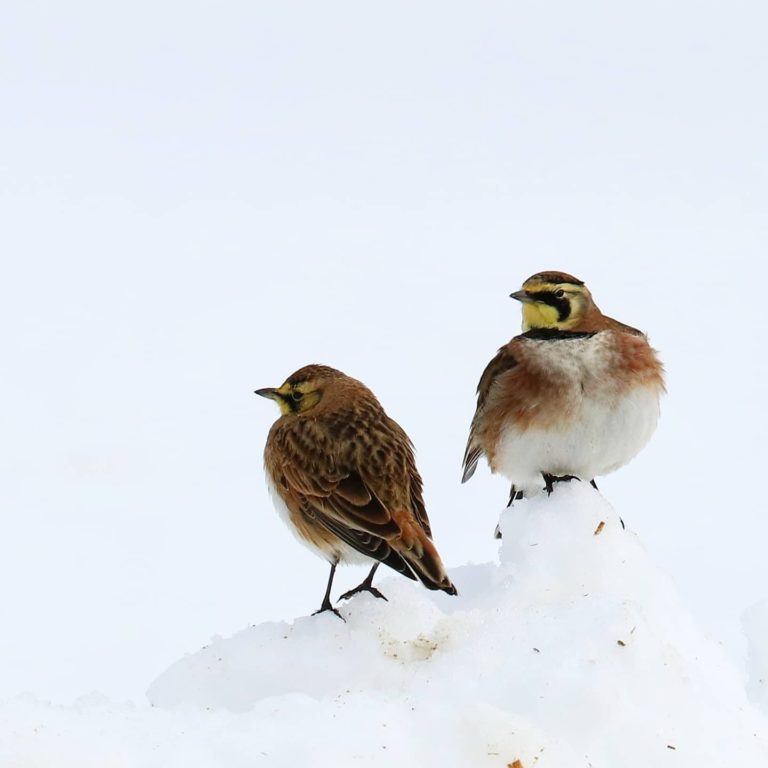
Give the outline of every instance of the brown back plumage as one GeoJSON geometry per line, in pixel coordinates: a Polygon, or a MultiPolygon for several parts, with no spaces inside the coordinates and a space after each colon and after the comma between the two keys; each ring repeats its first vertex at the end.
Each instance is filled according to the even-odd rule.
{"type": "Polygon", "coordinates": [[[317,401],[307,410],[285,413],[271,428],[265,451],[265,463],[278,492],[294,517],[297,530],[301,524],[307,529],[301,535],[316,537],[315,545],[332,547],[334,536],[362,554],[384,563],[410,578],[417,577],[425,586],[455,594],[455,588],[448,577],[431,538],[431,529],[423,499],[421,478],[416,467],[412,444],[402,428],[388,417],[372,392],[362,383],[326,366],[305,366],[289,377],[285,384],[300,387],[317,401]]]}

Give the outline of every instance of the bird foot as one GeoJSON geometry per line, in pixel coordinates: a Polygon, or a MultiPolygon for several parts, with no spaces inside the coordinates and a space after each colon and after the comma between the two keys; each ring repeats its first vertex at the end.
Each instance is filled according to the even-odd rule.
{"type": "Polygon", "coordinates": [[[329,611],[334,614],[344,622],[346,623],[346,619],[340,614],[340,612],[329,603],[327,604],[323,604],[320,609],[312,613],[313,616],[329,611]]]}
{"type": "Polygon", "coordinates": [[[581,481],[581,479],[575,476],[571,475],[556,476],[548,474],[542,474],[545,482],[545,489],[548,496],[551,495],[554,489],[554,484],[560,482],[569,482],[573,480],[581,481]]]}
{"type": "Polygon", "coordinates": [[[346,600],[361,592],[368,592],[375,597],[387,601],[389,600],[376,588],[368,584],[363,583],[339,596],[339,600],[346,600]]]}

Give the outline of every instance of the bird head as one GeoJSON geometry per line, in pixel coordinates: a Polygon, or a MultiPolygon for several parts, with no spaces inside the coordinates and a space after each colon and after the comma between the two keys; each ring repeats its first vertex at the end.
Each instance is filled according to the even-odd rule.
{"type": "Polygon", "coordinates": [[[590,314],[599,311],[593,301],[591,294],[582,281],[566,273],[551,271],[538,273],[527,279],[520,290],[509,295],[522,303],[523,319],[523,331],[542,328],[549,329],[567,330],[575,328],[590,314]]]}
{"type": "Polygon", "coordinates": [[[313,364],[303,367],[291,375],[280,387],[257,389],[254,394],[274,400],[278,405],[282,414],[303,413],[315,407],[321,400],[325,391],[332,381],[344,377],[341,372],[327,366],[313,364]]]}

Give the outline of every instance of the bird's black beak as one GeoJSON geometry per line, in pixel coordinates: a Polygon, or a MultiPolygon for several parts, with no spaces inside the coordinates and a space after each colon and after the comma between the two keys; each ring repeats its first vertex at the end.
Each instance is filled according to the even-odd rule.
{"type": "Polygon", "coordinates": [[[514,292],[510,294],[510,298],[517,300],[524,303],[532,303],[534,300],[528,295],[526,291],[521,289],[521,290],[514,292]]]}
{"type": "Polygon", "coordinates": [[[269,399],[276,400],[280,400],[280,393],[274,388],[263,388],[261,389],[257,389],[254,393],[258,395],[269,399]]]}

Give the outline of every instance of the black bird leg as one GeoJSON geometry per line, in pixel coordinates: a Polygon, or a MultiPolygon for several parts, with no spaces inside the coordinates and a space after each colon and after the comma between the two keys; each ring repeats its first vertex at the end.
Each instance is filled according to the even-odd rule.
{"type": "MultiPolygon", "coordinates": [[[[590,484],[595,490],[599,490],[595,480],[593,478],[591,481],[590,479],[590,484]]],[[[622,529],[626,529],[625,523],[624,522],[622,518],[620,516],[620,521],[622,528],[622,529]]]]}
{"type": "Polygon", "coordinates": [[[372,594],[377,598],[383,599],[387,602],[387,599],[379,590],[372,586],[373,578],[380,563],[376,562],[372,567],[371,570],[365,580],[359,585],[353,589],[346,592],[339,597],[340,600],[345,600],[350,598],[357,593],[366,591],[372,594]]]}
{"type": "MultiPolygon", "coordinates": [[[[523,498],[523,491],[517,491],[514,483],[511,487],[509,499],[507,506],[507,508],[511,507],[514,501],[519,500],[523,498]]],[[[502,534],[498,523],[494,532],[494,539],[502,539],[502,534]]]]}
{"type": "Polygon", "coordinates": [[[541,473],[545,482],[545,489],[548,495],[551,495],[554,489],[554,484],[558,482],[569,482],[573,480],[581,480],[577,477],[572,475],[555,476],[547,473],[541,473]]]}
{"type": "Polygon", "coordinates": [[[511,507],[514,501],[519,500],[523,498],[523,491],[517,491],[514,483],[511,487],[509,499],[507,507],[511,507]]]}
{"type": "Polygon", "coordinates": [[[331,566],[328,582],[323,601],[319,610],[315,611],[312,615],[316,615],[326,611],[331,611],[343,621],[345,620],[338,610],[333,607],[330,601],[330,594],[337,564],[335,561],[331,566]]]}
{"type": "MultiPolygon", "coordinates": [[[[591,481],[590,479],[590,484],[595,490],[599,490],[595,480],[593,478],[591,481]]],[[[626,529],[626,527],[622,518],[620,516],[620,524],[621,522],[622,529],[626,529]]]]}

